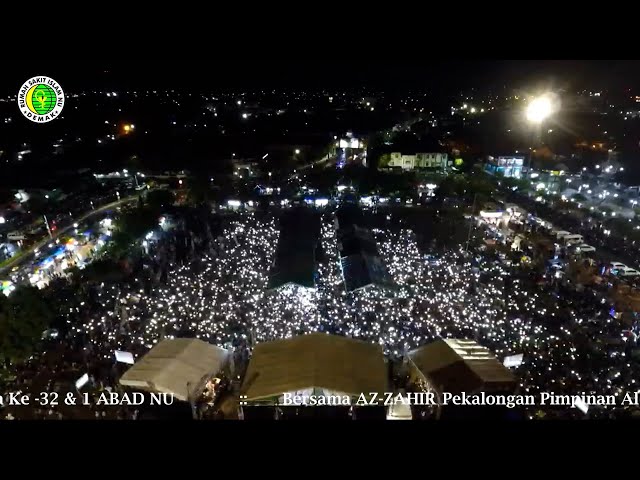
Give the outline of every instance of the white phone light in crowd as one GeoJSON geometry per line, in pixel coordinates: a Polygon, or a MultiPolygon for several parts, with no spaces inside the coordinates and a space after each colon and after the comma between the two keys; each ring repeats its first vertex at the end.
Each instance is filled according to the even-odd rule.
{"type": "Polygon", "coordinates": [[[506,368],[513,367],[517,367],[521,365],[523,361],[523,354],[515,354],[517,355],[513,355],[505,357],[503,364],[506,368]]]}
{"type": "Polygon", "coordinates": [[[88,384],[89,378],[88,373],[86,373],[78,379],[75,384],[77,390],[81,389],[87,382],[88,384]]]}
{"type": "Polygon", "coordinates": [[[133,365],[135,362],[133,355],[129,352],[121,351],[115,351],[115,357],[117,362],[119,362],[133,365]]]}

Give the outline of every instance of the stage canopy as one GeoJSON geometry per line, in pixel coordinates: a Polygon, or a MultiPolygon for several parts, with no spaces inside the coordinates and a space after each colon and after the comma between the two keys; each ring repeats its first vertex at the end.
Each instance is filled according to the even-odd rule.
{"type": "Polygon", "coordinates": [[[280,233],[275,254],[275,260],[270,272],[268,290],[278,289],[289,284],[310,288],[315,288],[316,256],[316,249],[319,239],[321,223],[319,213],[305,207],[295,207],[284,212],[280,218],[280,233]]]}
{"type": "Polygon", "coordinates": [[[378,344],[356,340],[340,336],[316,333],[297,337],[258,344],[254,350],[242,385],[241,394],[247,396],[247,401],[265,400],[274,397],[278,397],[288,392],[299,392],[314,388],[355,396],[364,393],[386,391],[386,383],[387,372],[382,347],[378,344]]]}
{"type": "Polygon", "coordinates": [[[217,374],[224,368],[228,357],[228,351],[200,340],[191,338],[165,339],[155,346],[126,372],[120,379],[120,384],[126,386],[154,392],[174,394],[175,398],[184,401],[189,401],[189,392],[194,393],[200,384],[206,377],[217,374]]]}
{"type": "Polygon", "coordinates": [[[514,375],[486,348],[471,340],[441,339],[409,352],[409,358],[420,372],[427,377],[432,385],[443,392],[459,393],[464,392],[506,390],[515,388],[516,382],[514,375]]]}
{"type": "Polygon", "coordinates": [[[395,286],[392,278],[380,257],[363,254],[355,254],[340,259],[341,268],[346,290],[350,292],[373,285],[383,288],[391,288],[395,286]]]}

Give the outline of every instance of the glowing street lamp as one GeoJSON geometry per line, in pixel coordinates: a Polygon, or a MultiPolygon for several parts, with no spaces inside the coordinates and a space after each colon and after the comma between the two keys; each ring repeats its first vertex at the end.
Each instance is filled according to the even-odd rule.
{"type": "MultiPolygon", "coordinates": [[[[527,120],[536,127],[537,135],[537,143],[541,142],[540,135],[541,137],[541,124],[556,110],[556,105],[551,94],[544,94],[532,100],[528,105],[525,112],[527,120]]],[[[530,152],[529,161],[529,166],[528,171],[531,172],[532,155],[535,150],[530,152]]]]}
{"type": "Polygon", "coordinates": [[[295,153],[296,155],[300,154],[300,149],[295,149],[295,153]]]}
{"type": "Polygon", "coordinates": [[[553,113],[554,109],[553,103],[551,97],[548,95],[543,95],[536,98],[527,106],[526,113],[527,120],[533,123],[540,124],[553,113]]]}

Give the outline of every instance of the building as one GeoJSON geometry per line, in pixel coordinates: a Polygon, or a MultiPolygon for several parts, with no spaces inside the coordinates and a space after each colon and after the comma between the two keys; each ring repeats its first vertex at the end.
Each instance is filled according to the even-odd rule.
{"type": "Polygon", "coordinates": [[[395,169],[400,168],[406,171],[421,169],[433,169],[442,171],[446,171],[454,162],[448,158],[448,153],[427,153],[405,154],[398,152],[391,152],[387,158],[386,156],[381,159],[381,167],[395,169]]]}
{"type": "Polygon", "coordinates": [[[493,175],[497,174],[501,174],[506,177],[523,178],[523,173],[522,173],[525,157],[523,156],[501,156],[495,157],[489,156],[485,163],[485,171],[493,175]]]}
{"type": "Polygon", "coordinates": [[[260,168],[258,162],[254,161],[237,159],[233,158],[231,161],[233,167],[234,175],[243,178],[253,178],[257,177],[260,173],[260,168]]]}

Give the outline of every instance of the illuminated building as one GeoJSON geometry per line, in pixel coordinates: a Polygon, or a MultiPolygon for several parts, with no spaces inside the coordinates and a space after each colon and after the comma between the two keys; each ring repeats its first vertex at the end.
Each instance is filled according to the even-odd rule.
{"type": "Polygon", "coordinates": [[[497,174],[501,174],[505,177],[522,178],[522,173],[525,157],[523,156],[500,156],[496,158],[489,156],[485,164],[484,168],[486,172],[494,175],[497,174]]]}
{"type": "Polygon", "coordinates": [[[398,152],[392,152],[387,158],[382,160],[381,166],[392,169],[399,168],[403,170],[428,169],[435,169],[444,171],[454,163],[449,159],[447,153],[427,153],[405,154],[398,152]]]}

